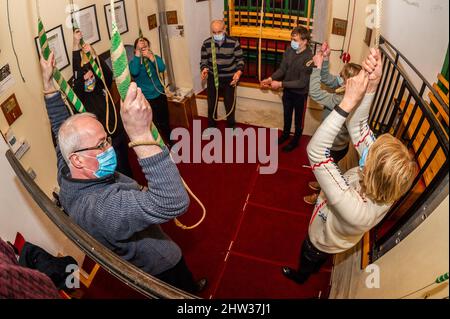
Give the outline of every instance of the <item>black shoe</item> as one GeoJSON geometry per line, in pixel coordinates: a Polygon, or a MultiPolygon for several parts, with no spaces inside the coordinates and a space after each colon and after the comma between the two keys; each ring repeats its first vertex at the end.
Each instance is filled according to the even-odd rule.
{"type": "Polygon", "coordinates": [[[202,293],[200,292],[204,291],[208,284],[208,280],[205,278],[200,279],[197,283],[196,281],[196,293],[202,293]]]}
{"type": "Polygon", "coordinates": [[[296,147],[297,149],[299,142],[298,144],[298,140],[294,138],[290,143],[283,148],[283,151],[289,153],[287,152],[292,152],[296,147]]]}
{"type": "Polygon", "coordinates": [[[278,145],[280,145],[287,141],[289,138],[290,137],[289,134],[284,134],[284,133],[279,137],[278,141],[278,145]]]}
{"type": "Polygon", "coordinates": [[[298,272],[291,268],[286,266],[282,267],[282,274],[289,279],[297,283],[298,284],[303,284],[307,280],[309,276],[305,276],[298,273],[298,272]]]}

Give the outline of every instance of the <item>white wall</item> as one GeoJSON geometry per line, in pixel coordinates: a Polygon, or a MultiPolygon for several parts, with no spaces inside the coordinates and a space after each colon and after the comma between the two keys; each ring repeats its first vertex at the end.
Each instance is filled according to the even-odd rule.
{"type": "Polygon", "coordinates": [[[184,0],[184,12],[186,37],[190,59],[191,75],[193,87],[196,93],[202,91],[203,87],[200,76],[200,69],[201,47],[204,40],[210,37],[210,20],[223,19],[224,5],[224,1],[221,0],[211,1],[212,11],[212,18],[210,15],[208,1],[200,2],[196,2],[189,0],[184,0]]]}
{"type": "MultiPolygon", "coordinates": [[[[351,62],[360,64],[369,52],[369,47],[364,42],[366,31],[366,20],[367,16],[366,9],[368,5],[374,2],[374,0],[357,0],[354,8],[354,0],[332,0],[331,5],[331,14],[329,28],[329,35],[328,40],[330,44],[331,48],[338,50],[342,48],[344,42],[344,52],[349,52],[351,56],[351,62]],[[346,38],[337,35],[331,34],[332,28],[332,20],[335,18],[346,20],[349,2],[350,4],[350,14],[348,20],[347,34],[346,38]],[[355,10],[354,21],[353,19],[353,10],[355,10]],[[353,22],[353,32],[351,27],[353,22]]],[[[333,74],[338,74],[344,65],[344,64],[340,58],[340,52],[333,52],[330,61],[331,67],[330,69],[333,74]]]]}
{"type": "MultiPolygon", "coordinates": [[[[419,70],[430,83],[436,82],[437,74],[441,71],[445,58],[449,42],[449,1],[445,0],[418,0],[410,1],[394,0],[384,1],[384,7],[382,21],[382,33],[385,37],[391,43],[410,60],[413,65],[419,70]]],[[[413,81],[419,81],[414,76],[413,81]]]]}

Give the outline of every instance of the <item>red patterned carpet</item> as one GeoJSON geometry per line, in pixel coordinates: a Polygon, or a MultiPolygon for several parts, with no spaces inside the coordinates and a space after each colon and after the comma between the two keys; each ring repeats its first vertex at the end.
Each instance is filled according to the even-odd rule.
{"type": "MultiPolygon", "coordinates": [[[[207,209],[207,217],[201,225],[193,230],[183,230],[170,223],[163,225],[164,229],[181,247],[188,265],[196,278],[207,277],[209,281],[208,288],[200,295],[204,298],[238,298],[283,299],[328,298],[331,269],[331,262],[317,274],[313,275],[305,285],[297,285],[284,278],[281,272],[281,266],[286,265],[296,268],[301,244],[306,235],[313,207],[304,203],[302,197],[310,193],[306,183],[314,179],[310,169],[302,167],[307,164],[306,147],[311,137],[303,136],[300,147],[290,154],[279,152],[279,169],[274,175],[260,175],[260,164],[179,164],[180,173],[194,192],[203,202],[207,209]]],[[[111,282],[107,282],[108,290],[99,288],[99,294],[91,293],[91,297],[137,297],[127,289],[111,289],[111,282]]],[[[201,209],[192,198],[190,209],[180,219],[186,226],[195,223],[201,216],[201,209]]],[[[133,167],[138,180],[142,181],[142,175],[134,158],[133,167]]],[[[97,287],[106,284],[106,279],[97,281],[97,287]]],[[[238,125],[244,129],[249,126],[238,125]]],[[[220,123],[223,132],[224,123],[220,123]]],[[[203,121],[203,128],[207,124],[203,121]]]]}

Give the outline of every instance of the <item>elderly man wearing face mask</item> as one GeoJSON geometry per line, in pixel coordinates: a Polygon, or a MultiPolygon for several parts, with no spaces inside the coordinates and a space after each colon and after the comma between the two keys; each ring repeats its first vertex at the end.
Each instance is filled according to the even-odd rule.
{"type": "Polygon", "coordinates": [[[230,129],[235,127],[235,110],[232,111],[236,87],[243,72],[245,64],[243,55],[243,51],[238,40],[228,36],[226,32],[226,26],[223,20],[214,20],[211,25],[211,29],[213,36],[205,40],[202,46],[201,53],[201,77],[203,81],[207,80],[208,104],[208,130],[204,133],[208,136],[212,129],[216,127],[217,110],[216,109],[216,89],[214,75],[214,66],[212,46],[215,45],[217,67],[219,80],[219,91],[223,92],[224,101],[226,112],[229,115],[227,119],[227,125],[230,129]]]}
{"type": "MultiPolygon", "coordinates": [[[[117,170],[123,174],[133,178],[132,173],[128,158],[128,139],[122,123],[118,106],[116,112],[114,112],[113,103],[107,94],[105,86],[101,79],[95,75],[85,53],[89,52],[95,56],[94,52],[88,43],[82,49],[80,46],[80,41],[82,34],[80,30],[76,29],[73,36],[74,40],[73,53],[73,87],[74,91],[85,107],[88,112],[93,113],[100,122],[106,131],[113,131],[116,121],[117,125],[116,129],[111,135],[112,143],[117,155],[117,170]],[[109,113],[106,111],[109,107],[109,113]]],[[[104,76],[107,89],[111,91],[113,80],[112,72],[103,60],[98,59],[104,76]]]]}
{"type": "Polygon", "coordinates": [[[92,113],[84,113],[71,116],[53,83],[52,76],[55,63],[54,54],[51,53],[48,61],[41,59],[41,63],[46,107],[53,133],[58,137],[56,150],[58,170],[57,180],[60,187],[60,202],[65,210],[76,223],[103,245],[121,257],[150,274],[174,286],[192,293],[199,293],[206,285],[206,278],[195,283],[185,262],[180,247],[164,233],[159,224],[165,223],[181,215],[187,210],[190,201],[176,166],[172,161],[167,147],[160,147],[153,137],[149,129],[153,117],[151,108],[140,89],[132,83],[121,109],[123,124],[150,187],[143,189],[135,181],[116,171],[117,161],[115,152],[110,140],[101,124],[92,113]]]}
{"type": "Polygon", "coordinates": [[[295,133],[293,139],[282,150],[286,152],[291,152],[297,147],[303,131],[303,127],[305,108],[305,103],[308,95],[311,70],[306,63],[312,59],[313,54],[309,46],[311,38],[310,32],[305,27],[296,27],[291,34],[291,46],[286,49],[279,69],[270,77],[261,82],[261,87],[276,90],[283,88],[284,127],[282,136],[278,140],[279,146],[289,140],[293,114],[295,110],[295,133]]]}

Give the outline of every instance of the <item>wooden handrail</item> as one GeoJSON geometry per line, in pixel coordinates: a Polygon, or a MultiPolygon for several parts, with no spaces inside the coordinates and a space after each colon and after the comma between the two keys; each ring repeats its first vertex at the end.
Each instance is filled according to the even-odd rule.
{"type": "Polygon", "coordinates": [[[197,299],[197,297],[171,286],[147,273],[123,259],[101,244],[74,222],[60,209],[55,205],[31,178],[22,165],[14,155],[10,149],[6,153],[6,157],[17,176],[19,180],[37,204],[48,217],[60,230],[67,237],[95,262],[111,274],[129,286],[147,297],[152,298],[179,299],[197,299]]]}
{"type": "MultiPolygon", "coordinates": [[[[296,26],[298,25],[295,23],[290,22],[274,21],[271,25],[278,27],[280,26],[289,27],[289,31],[296,26]]],[[[255,24],[259,22],[257,19],[245,18],[241,18],[241,22],[243,22],[251,24],[255,24]]],[[[310,25],[308,28],[311,30],[313,29],[313,26],[310,25]]],[[[245,26],[240,26],[243,27],[247,27],[245,26]]]]}
{"type": "Polygon", "coordinates": [[[438,79],[444,86],[444,88],[445,86],[448,91],[449,89],[449,83],[447,79],[445,79],[445,78],[442,74],[438,74],[438,79]]]}
{"type": "MultiPolygon", "coordinates": [[[[262,38],[265,39],[276,40],[289,41],[291,37],[291,30],[287,29],[263,28],[262,33],[262,38]]],[[[236,37],[259,38],[260,27],[256,27],[234,26],[231,35],[236,37]]]]}
{"type": "MultiPolygon", "coordinates": [[[[443,119],[447,125],[448,127],[449,123],[449,114],[446,113],[442,105],[441,104],[434,95],[430,92],[428,95],[430,99],[434,106],[438,109],[438,113],[443,119]]],[[[447,103],[447,108],[448,106],[448,101],[447,103]]]]}
{"type": "Polygon", "coordinates": [[[449,103],[449,98],[448,94],[446,95],[438,85],[439,84],[433,83],[433,86],[444,102],[445,103],[448,105],[449,103]]]}
{"type": "MultiPolygon", "coordinates": [[[[266,12],[264,16],[273,20],[269,23],[273,26],[276,26],[277,28],[267,26],[263,27],[261,38],[265,39],[289,41],[291,37],[291,28],[296,27],[299,22],[302,22],[308,30],[312,30],[314,20],[311,15],[312,13],[312,0],[308,0],[308,10],[307,17],[302,17],[280,13],[266,12]],[[282,21],[274,21],[274,19],[278,19],[282,21]],[[281,27],[288,27],[285,29],[281,27]]],[[[241,25],[241,22],[257,25],[259,12],[253,11],[248,11],[236,10],[236,8],[234,0],[230,0],[228,4],[228,11],[223,15],[228,15],[230,36],[240,37],[259,38],[260,36],[260,28],[252,25],[241,25]],[[239,22],[235,20],[239,18],[239,22]]]]}
{"type": "MultiPolygon", "coordinates": [[[[308,22],[308,18],[303,17],[299,17],[295,15],[288,15],[286,14],[272,13],[269,12],[265,14],[265,17],[270,18],[274,18],[279,19],[301,21],[306,23],[308,22]]],[[[241,15],[242,16],[258,16],[260,12],[246,11],[237,11],[234,13],[234,17],[241,15]],[[240,13],[235,13],[238,12],[240,13]]],[[[315,20],[311,18],[309,20],[311,23],[315,20]]],[[[230,16],[233,16],[232,12],[230,16]]]]}

